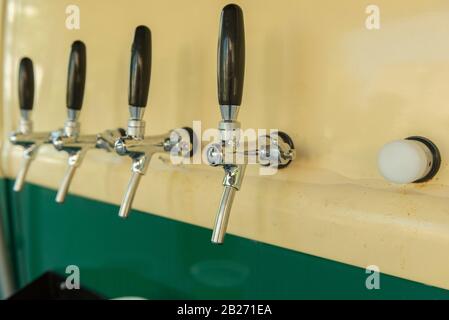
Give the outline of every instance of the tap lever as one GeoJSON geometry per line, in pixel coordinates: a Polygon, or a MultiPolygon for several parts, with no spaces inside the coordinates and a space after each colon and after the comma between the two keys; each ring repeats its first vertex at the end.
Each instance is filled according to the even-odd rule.
{"type": "Polygon", "coordinates": [[[129,91],[129,110],[130,114],[128,122],[127,135],[135,139],[143,139],[145,135],[145,121],[143,121],[143,117],[148,98],[151,73],[151,57],[152,53],[151,40],[151,32],[149,28],[145,26],[140,26],[136,28],[132,48],[130,68],[129,91]]]}
{"type": "Polygon", "coordinates": [[[34,76],[33,63],[31,59],[26,57],[21,59],[20,63],[19,72],[19,84],[18,88],[19,92],[19,97],[20,109],[23,111],[30,111],[33,109],[34,95],[34,76]]]}
{"type": "Polygon", "coordinates": [[[68,137],[78,137],[80,129],[80,124],[78,120],[79,114],[81,110],[83,102],[86,74],[86,48],[83,42],[79,41],[75,41],[72,45],[69,61],[68,75],[67,86],[66,101],[68,113],[68,118],[64,126],[64,135],[68,137]]]}
{"type": "Polygon", "coordinates": [[[82,107],[83,101],[85,84],[86,74],[86,49],[85,44],[81,41],[75,41],[72,45],[69,61],[68,75],[67,86],[67,93],[66,100],[68,110],[80,111],[82,107]]]}
{"type": "Polygon", "coordinates": [[[147,105],[151,73],[151,61],[152,55],[151,36],[151,32],[149,28],[145,26],[136,27],[134,39],[132,46],[132,50],[130,70],[129,91],[129,105],[134,107],[143,108],[147,105]]]}
{"type": "Polygon", "coordinates": [[[19,69],[19,82],[18,80],[19,103],[21,115],[18,132],[22,134],[28,134],[32,133],[33,129],[33,123],[31,119],[31,112],[33,108],[34,98],[34,76],[33,63],[31,59],[26,57],[21,59],[19,69]]]}
{"type": "MultiPolygon", "coordinates": [[[[237,4],[229,4],[222,10],[220,26],[218,49],[218,96],[220,106],[235,106],[231,109],[241,105],[243,90],[245,62],[245,46],[244,21],[242,9],[237,4]]],[[[234,119],[223,119],[226,120],[236,120],[234,119]]]]}

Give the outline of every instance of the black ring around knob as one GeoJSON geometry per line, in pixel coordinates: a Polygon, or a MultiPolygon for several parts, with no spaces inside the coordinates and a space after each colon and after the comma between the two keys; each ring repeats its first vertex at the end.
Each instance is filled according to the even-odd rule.
{"type": "Polygon", "coordinates": [[[421,183],[426,182],[430,180],[436,175],[440,168],[441,164],[441,155],[439,150],[435,144],[430,140],[427,138],[420,136],[412,136],[407,138],[404,140],[408,140],[417,141],[423,143],[430,151],[432,155],[433,160],[432,163],[431,168],[427,175],[413,182],[414,183],[421,183]]]}
{"type": "MultiPolygon", "coordinates": [[[[289,146],[292,150],[295,149],[294,143],[291,137],[286,133],[282,131],[277,131],[277,134],[280,139],[285,143],[289,145],[289,146]]],[[[289,166],[292,161],[293,160],[289,160],[287,163],[283,164],[277,164],[277,168],[280,169],[287,168],[285,167],[289,166]]],[[[267,167],[271,165],[272,164],[268,163],[263,165],[261,165],[267,167]]],[[[267,135],[265,136],[269,139],[271,139],[271,135],[267,135]]]]}

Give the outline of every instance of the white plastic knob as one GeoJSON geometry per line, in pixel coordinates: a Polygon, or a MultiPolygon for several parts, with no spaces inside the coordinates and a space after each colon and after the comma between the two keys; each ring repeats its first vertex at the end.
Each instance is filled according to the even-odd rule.
{"type": "Polygon", "coordinates": [[[378,155],[378,166],[380,174],[387,180],[394,183],[403,184],[412,183],[425,177],[430,171],[432,166],[433,158],[431,151],[424,143],[414,140],[395,140],[383,146],[378,155]]]}

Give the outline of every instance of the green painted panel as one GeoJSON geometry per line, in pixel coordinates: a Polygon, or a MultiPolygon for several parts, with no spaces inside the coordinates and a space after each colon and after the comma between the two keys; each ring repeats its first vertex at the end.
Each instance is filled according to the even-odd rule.
{"type": "MultiPolygon", "coordinates": [[[[6,182],[4,179],[0,179],[0,228],[4,228],[0,232],[0,237],[3,235],[4,239],[3,238],[5,249],[8,250],[10,246],[11,246],[9,242],[11,238],[9,232],[9,226],[8,213],[7,215],[8,210],[7,203],[8,205],[6,194],[4,191],[6,187],[6,182]]],[[[5,283],[2,283],[2,279],[0,276],[0,299],[5,299],[5,293],[3,292],[5,283]]],[[[2,242],[0,238],[0,249],[0,250],[4,250],[2,246],[2,242]]],[[[4,262],[0,261],[0,268],[2,268],[4,262]]],[[[0,259],[5,258],[0,253],[0,259]]],[[[0,274],[3,274],[2,270],[0,270],[0,274]]]]}
{"type": "Polygon", "coordinates": [[[426,299],[449,298],[448,291],[385,275],[381,275],[381,290],[369,290],[365,288],[366,270],[355,267],[234,236],[228,236],[223,247],[210,244],[211,230],[151,215],[134,212],[126,222],[117,217],[118,206],[69,195],[64,206],[54,203],[55,191],[34,185],[27,185],[21,194],[10,192],[13,183],[7,180],[7,194],[10,201],[9,217],[13,232],[14,258],[18,272],[18,278],[22,286],[49,269],[63,273],[66,266],[74,264],[80,267],[82,284],[110,297],[135,295],[155,299],[209,299],[222,298],[245,299],[309,299],[313,298],[336,299],[422,298],[426,299]]]}

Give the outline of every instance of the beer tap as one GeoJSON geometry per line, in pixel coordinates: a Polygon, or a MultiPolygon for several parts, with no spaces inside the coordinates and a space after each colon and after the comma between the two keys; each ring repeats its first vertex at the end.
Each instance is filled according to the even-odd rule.
{"type": "Polygon", "coordinates": [[[134,40],[132,45],[131,56],[129,88],[129,114],[128,127],[125,136],[118,139],[115,144],[115,151],[121,156],[129,156],[132,161],[131,177],[120,207],[119,216],[123,218],[127,218],[130,212],[131,206],[141,178],[147,171],[152,156],[157,153],[167,153],[176,156],[188,157],[192,155],[192,151],[193,131],[189,128],[175,129],[163,134],[151,136],[145,136],[145,123],[143,117],[148,98],[151,73],[151,63],[152,51],[151,32],[149,28],[145,26],[140,26],[135,29],[134,40]]]}
{"type": "Polygon", "coordinates": [[[258,137],[257,147],[251,149],[241,139],[241,128],[237,118],[242,100],[245,63],[245,41],[243,13],[240,7],[234,4],[228,4],[222,11],[221,16],[218,47],[218,75],[217,79],[218,89],[218,97],[222,119],[218,124],[219,142],[209,145],[206,150],[207,159],[210,165],[223,167],[225,174],[223,182],[224,187],[216,219],[211,241],[216,244],[222,244],[224,240],[232,205],[236,191],[240,190],[245,172],[246,166],[253,156],[255,162],[263,166],[273,167],[279,169],[287,167],[295,157],[295,151],[293,142],[287,134],[280,131],[272,132],[269,136],[265,135],[258,137]]]}
{"type": "Polygon", "coordinates": [[[100,134],[80,135],[80,128],[79,115],[82,108],[86,75],[86,48],[84,43],[80,41],[75,41],[72,45],[69,61],[66,102],[67,104],[67,119],[62,129],[52,132],[52,142],[55,148],[59,151],[63,151],[68,153],[68,166],[57,193],[56,198],[56,203],[63,203],[68,192],[72,180],[77,169],[81,164],[87,152],[93,148],[102,149],[109,152],[113,150],[115,141],[124,134],[124,129],[107,130],[100,134]]]}
{"type": "Polygon", "coordinates": [[[19,84],[18,88],[19,94],[19,101],[21,118],[18,130],[10,134],[10,139],[9,139],[12,144],[24,147],[22,163],[13,188],[14,191],[18,192],[22,190],[28,170],[39,149],[43,144],[50,143],[50,132],[33,132],[33,123],[31,116],[34,100],[34,74],[33,63],[31,59],[25,57],[20,61],[19,74],[19,84]]]}

